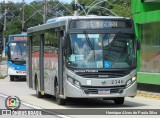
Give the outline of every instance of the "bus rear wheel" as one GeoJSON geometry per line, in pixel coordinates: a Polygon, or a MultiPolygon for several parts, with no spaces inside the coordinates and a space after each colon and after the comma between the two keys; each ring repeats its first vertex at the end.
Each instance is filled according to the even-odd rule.
{"type": "Polygon", "coordinates": [[[14,81],[14,76],[11,76],[10,74],[10,81],[14,81]]]}
{"type": "Polygon", "coordinates": [[[115,98],[114,101],[116,105],[122,105],[124,102],[124,97],[118,97],[120,98],[115,98]]]}
{"type": "Polygon", "coordinates": [[[55,90],[56,103],[59,105],[65,105],[66,104],[66,100],[62,98],[59,97],[59,91],[58,87],[59,89],[58,83],[56,83],[55,90]]]}
{"type": "Polygon", "coordinates": [[[38,81],[36,81],[36,94],[37,98],[42,98],[43,96],[39,90],[38,81]]]}

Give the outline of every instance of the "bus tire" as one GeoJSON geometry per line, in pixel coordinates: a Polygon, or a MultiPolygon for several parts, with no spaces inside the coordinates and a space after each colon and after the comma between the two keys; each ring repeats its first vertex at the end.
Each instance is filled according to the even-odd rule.
{"type": "Polygon", "coordinates": [[[56,103],[59,105],[65,105],[66,104],[66,100],[62,98],[59,97],[59,92],[58,88],[59,88],[57,81],[56,83],[55,89],[55,93],[56,103]]]}
{"type": "Polygon", "coordinates": [[[122,105],[124,102],[124,97],[118,97],[120,98],[115,98],[114,101],[115,104],[118,105],[122,105]]]}
{"type": "Polygon", "coordinates": [[[38,80],[36,80],[36,94],[37,98],[42,98],[43,96],[39,90],[38,84],[38,80]]]}
{"type": "Polygon", "coordinates": [[[14,81],[14,76],[11,76],[10,74],[10,81],[14,81]]]}

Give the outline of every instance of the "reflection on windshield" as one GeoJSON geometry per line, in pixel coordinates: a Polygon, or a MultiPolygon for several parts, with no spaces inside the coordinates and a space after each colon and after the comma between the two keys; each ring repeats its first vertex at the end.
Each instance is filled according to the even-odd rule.
{"type": "Polygon", "coordinates": [[[136,60],[136,56],[134,40],[132,35],[124,34],[116,34],[118,35],[112,34],[107,35],[110,36],[107,38],[106,36],[103,41],[104,42],[103,44],[104,48],[102,49],[104,49],[103,53],[104,57],[104,68],[126,68],[135,66],[136,60]]]}
{"type": "Polygon", "coordinates": [[[22,41],[24,42],[20,41],[16,41],[18,42],[14,42],[10,43],[10,58],[13,60],[25,60],[26,58],[26,42],[22,41]]]}
{"type": "Polygon", "coordinates": [[[136,61],[136,57],[134,40],[133,36],[128,34],[87,34],[83,33],[85,34],[70,34],[69,40],[67,46],[67,63],[70,67],[79,68],[126,68],[135,66],[136,61]],[[90,47],[93,46],[93,48],[90,47]]]}

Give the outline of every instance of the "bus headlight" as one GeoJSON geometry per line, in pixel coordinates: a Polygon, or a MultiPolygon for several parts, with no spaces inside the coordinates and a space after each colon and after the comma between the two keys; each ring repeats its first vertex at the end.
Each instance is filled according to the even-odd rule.
{"type": "Polygon", "coordinates": [[[132,77],[132,81],[133,83],[136,79],[136,76],[132,77]]]}
{"type": "Polygon", "coordinates": [[[16,73],[22,73],[22,71],[18,70],[16,70],[16,73]]]}
{"type": "Polygon", "coordinates": [[[73,85],[79,88],[80,88],[81,85],[80,82],[68,76],[67,79],[67,81],[71,83],[73,85]]]}
{"type": "Polygon", "coordinates": [[[9,69],[15,70],[15,68],[11,66],[8,66],[8,68],[11,68],[9,69]]]}
{"type": "Polygon", "coordinates": [[[127,87],[134,83],[136,80],[136,76],[133,77],[127,81],[126,85],[127,87]]]}

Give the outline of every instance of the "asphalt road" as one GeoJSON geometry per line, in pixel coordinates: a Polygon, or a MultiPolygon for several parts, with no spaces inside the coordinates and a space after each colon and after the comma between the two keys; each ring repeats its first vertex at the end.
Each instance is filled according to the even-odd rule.
{"type": "MultiPolygon", "coordinates": [[[[140,97],[131,98],[127,97],[123,105],[115,105],[113,101],[98,99],[70,99],[65,106],[61,106],[56,104],[55,99],[54,97],[46,98],[42,98],[40,99],[36,98],[35,91],[28,88],[26,81],[18,81],[10,82],[9,76],[4,79],[0,79],[0,109],[4,109],[5,107],[5,100],[7,96],[15,96],[19,97],[22,103],[20,109],[50,109],[48,110],[46,111],[50,114],[56,114],[51,109],[107,109],[133,109],[159,109],[160,112],[160,99],[155,99],[140,97]]],[[[84,115],[69,115],[69,117],[78,118],[86,117],[89,118],[105,118],[109,116],[109,118],[113,117],[114,118],[123,118],[124,116],[120,115],[99,115],[101,116],[93,115],[86,116],[84,115]]],[[[153,118],[159,118],[159,116],[157,115],[151,116],[153,115],[146,115],[148,116],[142,115],[133,115],[135,116],[129,115],[125,115],[125,118],[126,117],[139,118],[144,118],[148,117],[153,118]]],[[[49,116],[52,117],[61,117],[65,118],[66,116],[58,114],[57,116],[49,116]]],[[[1,66],[4,67],[6,63],[2,61],[1,66]]],[[[40,118],[39,115],[38,118],[40,118]]],[[[47,118],[49,117],[48,115],[47,118]]]]}
{"type": "MultiPolygon", "coordinates": [[[[23,103],[24,103],[22,107],[20,108],[25,109],[29,108],[36,109],[79,109],[77,108],[86,109],[159,109],[160,111],[160,100],[158,99],[152,99],[140,97],[131,98],[127,97],[123,105],[115,105],[113,101],[97,99],[89,99],[85,100],[79,99],[75,99],[69,100],[67,104],[64,106],[60,106],[56,104],[55,99],[54,97],[48,98],[42,98],[40,99],[36,98],[35,91],[28,88],[26,81],[18,81],[10,82],[9,77],[8,77],[4,79],[0,79],[0,93],[1,99],[0,97],[1,102],[0,103],[2,104],[4,100],[4,98],[2,101],[3,96],[18,96],[22,102],[23,103]]],[[[82,116],[73,116],[77,118],[80,117],[82,116]]],[[[158,116],[154,116],[154,118],[156,117],[158,118],[158,116]]],[[[97,116],[93,116],[91,117],[95,117],[97,116]]],[[[142,118],[142,116],[138,116],[140,117],[142,118]]],[[[1,107],[4,108],[4,106],[1,107]]],[[[105,116],[100,116],[103,117],[105,116]]],[[[150,117],[152,117],[151,115],[150,117]]]]}

